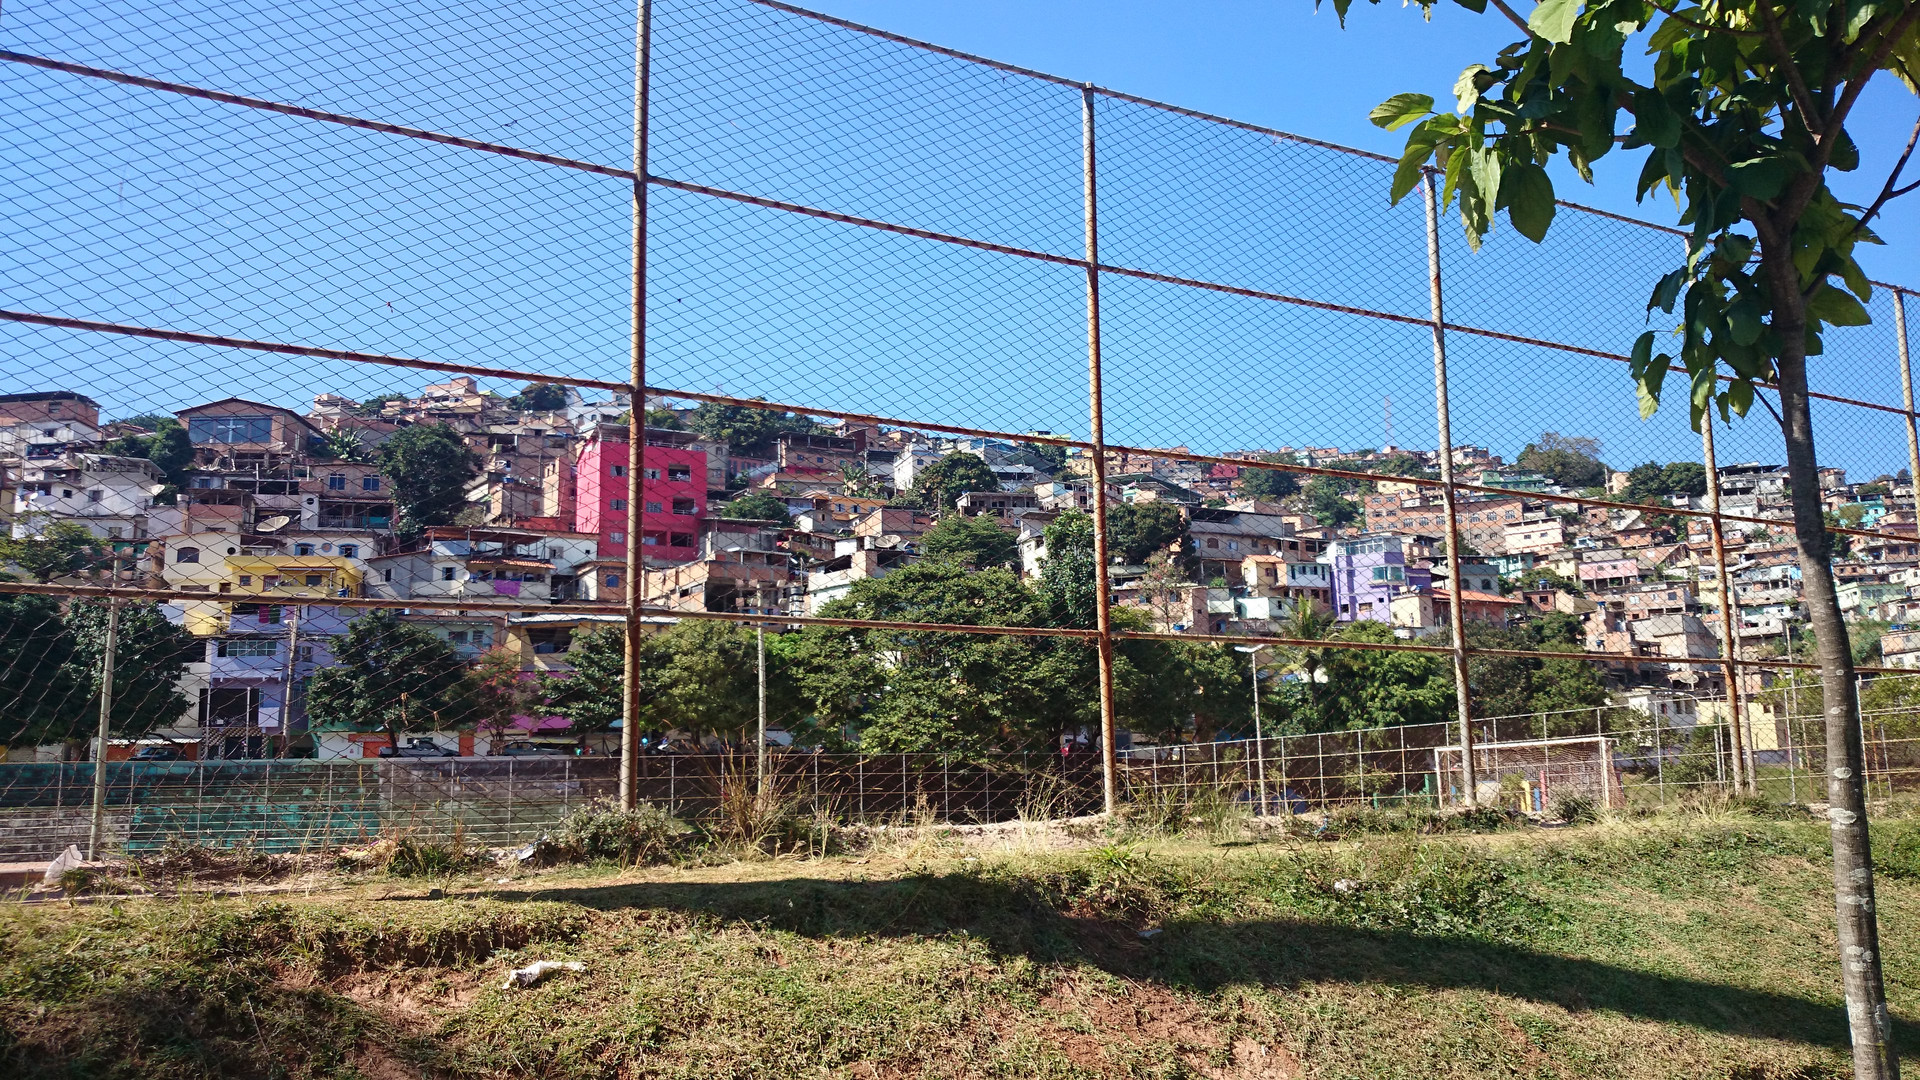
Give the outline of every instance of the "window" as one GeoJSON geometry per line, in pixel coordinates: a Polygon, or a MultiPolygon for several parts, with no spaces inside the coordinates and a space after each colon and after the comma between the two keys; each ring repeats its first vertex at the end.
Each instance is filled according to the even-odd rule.
{"type": "Polygon", "coordinates": [[[624,543],[625,539],[625,535],[624,531],[611,531],[609,534],[609,541],[615,543],[624,543]]]}
{"type": "Polygon", "coordinates": [[[1207,548],[1219,548],[1219,542],[1217,538],[1208,538],[1207,543],[1207,548]]]}
{"type": "Polygon", "coordinates": [[[118,539],[122,537],[122,527],[118,526],[109,526],[107,529],[107,536],[111,539],[118,539]]]}
{"type": "Polygon", "coordinates": [[[627,474],[627,467],[623,465],[611,465],[610,472],[611,477],[625,477],[627,474]]]}
{"type": "Polygon", "coordinates": [[[620,576],[616,574],[607,574],[605,577],[605,585],[610,588],[618,587],[620,584],[620,576]]]}
{"type": "Polygon", "coordinates": [[[468,644],[468,632],[464,630],[452,630],[447,633],[447,639],[450,644],[463,645],[468,644]]]}
{"type": "Polygon", "coordinates": [[[338,491],[344,491],[346,488],[346,477],[342,474],[335,473],[328,476],[327,481],[327,486],[329,490],[338,491]]]}
{"type": "Polygon", "coordinates": [[[62,488],[62,498],[66,499],[70,499],[74,497],[74,490],[69,488],[62,488]]]}
{"type": "Polygon", "coordinates": [[[190,419],[188,426],[190,441],[196,444],[225,444],[266,443],[272,440],[272,418],[267,416],[222,416],[190,419]]]}
{"type": "Polygon", "coordinates": [[[693,547],[694,543],[692,534],[684,533],[674,533],[669,535],[669,546],[688,548],[693,547]]]}
{"type": "Polygon", "coordinates": [[[1238,551],[1240,544],[1236,541],[1228,541],[1227,548],[1230,551],[1238,551]]]}
{"type": "Polygon", "coordinates": [[[200,550],[195,547],[181,547],[174,550],[174,563],[179,564],[197,564],[200,560],[200,550]]]}
{"type": "Polygon", "coordinates": [[[209,476],[196,476],[192,478],[191,487],[198,489],[212,489],[220,486],[218,478],[209,476]]]}
{"type": "Polygon", "coordinates": [[[240,575],[238,579],[238,584],[243,588],[248,588],[252,586],[252,575],[240,575]]]}
{"type": "Polygon", "coordinates": [[[304,576],[304,584],[309,587],[318,587],[322,585],[324,580],[324,575],[318,574],[309,574],[304,576]]]}
{"type": "MultiPolygon", "coordinates": [[[[627,509],[628,504],[626,499],[620,498],[614,498],[609,500],[609,506],[610,510],[619,511],[623,511],[627,509]]],[[[656,508],[656,504],[649,504],[649,509],[656,508]]]]}
{"type": "Polygon", "coordinates": [[[646,513],[658,513],[662,512],[662,503],[655,501],[647,501],[644,505],[646,513]]]}
{"type": "Polygon", "coordinates": [[[681,516],[693,516],[696,512],[696,506],[694,501],[690,499],[673,499],[672,513],[681,516]]]}
{"type": "Polygon", "coordinates": [[[677,482],[686,482],[691,480],[691,471],[689,466],[670,466],[667,471],[667,480],[677,482]]]}
{"type": "Polygon", "coordinates": [[[87,502],[91,504],[98,504],[102,502],[104,493],[102,489],[96,489],[87,490],[87,502]]]}
{"type": "Polygon", "coordinates": [[[391,583],[393,579],[393,570],[389,568],[382,571],[382,580],[387,583],[391,583]]]}
{"type": "Polygon", "coordinates": [[[347,558],[358,558],[358,546],[355,544],[340,544],[338,550],[340,556],[347,558]]]}
{"type": "Polygon", "coordinates": [[[441,567],[440,574],[440,580],[445,581],[454,581],[456,578],[456,568],[451,566],[441,567]]]}
{"type": "Polygon", "coordinates": [[[277,657],[278,641],[274,639],[224,639],[218,641],[216,647],[218,657],[277,657]]]}
{"type": "Polygon", "coordinates": [[[650,480],[659,480],[661,476],[660,470],[656,468],[648,468],[643,471],[644,478],[650,480]]]}
{"type": "Polygon", "coordinates": [[[362,478],[361,485],[363,491],[376,492],[380,490],[381,484],[380,478],[376,476],[367,476],[362,478]]]}
{"type": "Polygon", "coordinates": [[[315,548],[313,544],[309,543],[297,543],[295,546],[295,554],[298,556],[311,556],[315,554],[315,548]]]}
{"type": "Polygon", "coordinates": [[[279,625],[282,621],[282,609],[278,605],[264,604],[236,604],[233,608],[233,617],[237,620],[248,620],[264,626],[279,625]]]}

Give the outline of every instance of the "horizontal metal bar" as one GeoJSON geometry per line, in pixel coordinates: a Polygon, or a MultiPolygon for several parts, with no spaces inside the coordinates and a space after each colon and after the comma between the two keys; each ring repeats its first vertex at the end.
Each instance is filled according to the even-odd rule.
{"type": "Polygon", "coordinates": [[[468,374],[518,381],[542,382],[608,390],[626,394],[632,386],[628,383],[589,379],[470,364],[445,362],[202,333],[8,310],[0,310],[0,320],[50,327],[107,333],[185,343],[237,348],[259,351],[458,374],[468,374]]]}
{"type": "MultiPolygon", "coordinates": [[[[0,310],[0,319],[38,325],[398,367],[602,389],[620,393],[630,392],[629,384],[524,371],[316,347],[14,311],[0,310]]],[[[647,394],[767,410],[782,411],[951,434],[1092,449],[1087,441],[1047,435],[1036,435],[888,417],[812,406],[649,386],[647,394]]],[[[1376,482],[1387,481],[1426,487],[1441,487],[1436,479],[1253,460],[1164,449],[1108,444],[1106,450],[1111,453],[1376,482]]],[[[1488,494],[1611,509],[1639,510],[1682,517],[1713,518],[1712,511],[1629,503],[1560,494],[1551,494],[1456,482],[1455,489],[1488,494]]],[[[1835,526],[1827,531],[1835,534],[1901,540],[1920,540],[1912,534],[1835,526]]],[[[1772,526],[1789,523],[1781,519],[1720,514],[1723,521],[1772,526]]]]}

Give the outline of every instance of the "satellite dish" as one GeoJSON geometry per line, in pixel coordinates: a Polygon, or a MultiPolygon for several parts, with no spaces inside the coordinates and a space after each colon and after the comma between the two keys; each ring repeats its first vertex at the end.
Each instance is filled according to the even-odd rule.
{"type": "Polygon", "coordinates": [[[282,514],[273,516],[258,523],[255,531],[262,533],[270,533],[275,532],[287,526],[292,520],[291,516],[282,514]]]}

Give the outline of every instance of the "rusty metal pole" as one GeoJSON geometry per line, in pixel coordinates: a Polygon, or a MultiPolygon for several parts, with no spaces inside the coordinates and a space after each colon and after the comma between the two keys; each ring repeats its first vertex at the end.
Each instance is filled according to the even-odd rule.
{"type": "Polygon", "coordinates": [[[1438,219],[1438,204],[1431,171],[1423,175],[1428,266],[1430,282],[1430,315],[1433,353],[1438,445],[1443,504],[1446,518],[1445,547],[1449,570],[1450,588],[1449,618],[1452,650],[1451,655],[1456,691],[1456,708],[1462,751],[1462,799],[1468,806],[1477,805],[1477,773],[1474,757],[1463,598],[1464,575],[1461,566],[1456,493],[1451,452],[1450,403],[1448,387],[1443,294],[1438,219]]]}
{"type": "Polygon", "coordinates": [[[638,669],[642,648],[643,562],[646,354],[649,124],[651,0],[637,0],[633,129],[633,169],[632,194],[630,368],[627,480],[627,522],[625,552],[626,609],[621,750],[619,786],[621,806],[632,810],[638,802],[640,695],[638,669]]]}
{"type": "Polygon", "coordinates": [[[1893,289],[1894,325],[1905,412],[1904,417],[1909,447],[1909,476],[1916,514],[1920,514],[1920,431],[1916,427],[1915,404],[1903,290],[1893,289]]]}
{"type": "Polygon", "coordinates": [[[1735,790],[1753,790],[1744,751],[1745,746],[1744,713],[1738,675],[1738,631],[1733,609],[1737,593],[1731,581],[1724,539],[1717,460],[1714,445],[1712,416],[1710,411],[1702,418],[1702,455],[1707,484],[1710,516],[1709,523],[1717,577],[1721,627],[1725,659],[1723,666],[1729,724],[1732,732],[1732,749],[1735,790]]]}
{"type": "Polygon", "coordinates": [[[118,637],[119,601],[110,598],[107,602],[107,620],[98,704],[98,732],[93,755],[94,770],[91,815],[87,852],[88,862],[98,859],[105,833],[107,782],[107,761],[118,637]]]}
{"type": "Polygon", "coordinates": [[[1091,82],[1082,87],[1084,232],[1085,243],[1090,428],[1096,605],[1096,618],[1100,705],[1103,807],[1110,815],[1117,809],[1117,762],[1114,690],[1114,646],[1111,621],[1107,516],[1101,344],[1095,122],[1095,93],[1091,82]]]}

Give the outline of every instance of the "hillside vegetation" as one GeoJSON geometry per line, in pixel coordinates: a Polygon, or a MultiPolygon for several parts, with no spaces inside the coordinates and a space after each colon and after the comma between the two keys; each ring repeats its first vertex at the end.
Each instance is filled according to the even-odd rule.
{"type": "MultiPolygon", "coordinates": [[[[802,1077],[1628,1077],[1821,1078],[1847,1075],[1823,828],[1810,819],[1726,811],[1562,828],[1423,835],[1421,820],[1366,815],[1306,837],[1264,838],[1231,828],[1168,838],[1106,833],[1056,851],[1018,838],[989,845],[931,833],[857,855],[625,869],[606,865],[500,877],[497,868],[431,880],[359,875],[312,892],[88,898],[0,910],[0,1074],[15,1077],[802,1077]],[[584,961],[529,988],[501,988],[509,968],[543,959],[584,961]]],[[[1882,824],[1884,952],[1902,1049],[1920,1052],[1920,824],[1882,824]]]]}

